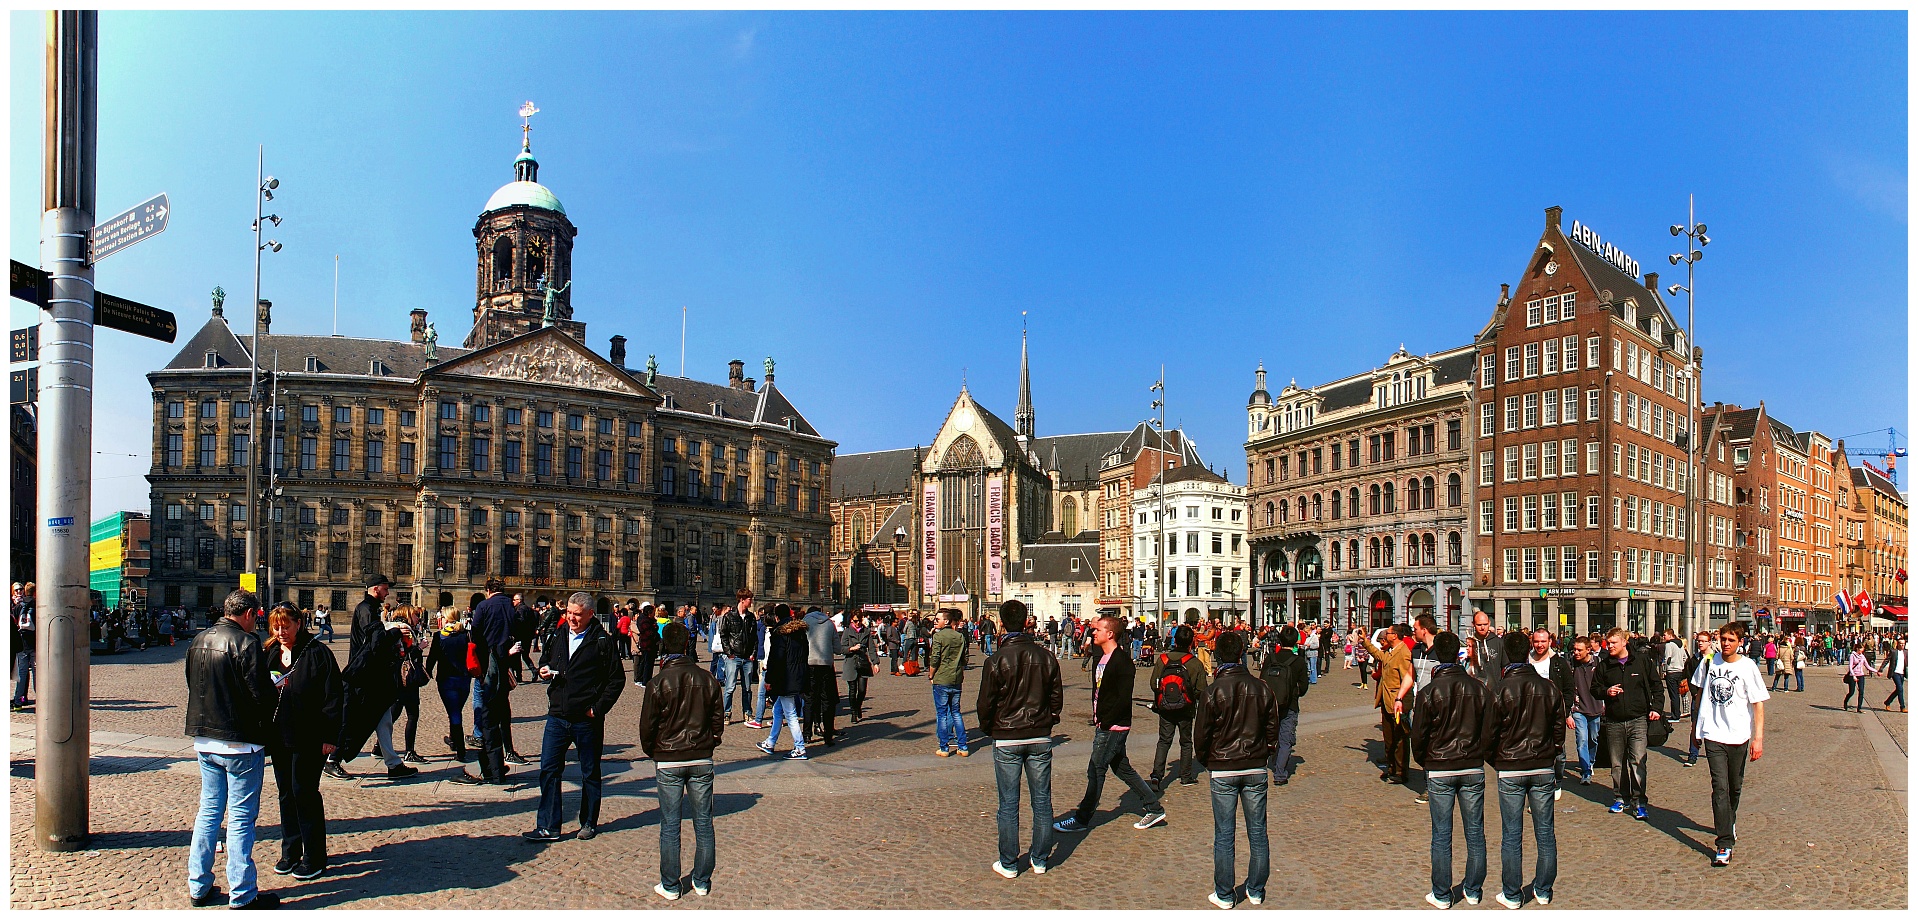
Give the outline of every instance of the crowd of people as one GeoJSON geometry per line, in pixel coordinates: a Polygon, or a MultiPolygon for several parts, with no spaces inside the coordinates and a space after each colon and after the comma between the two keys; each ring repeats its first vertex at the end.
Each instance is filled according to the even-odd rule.
{"type": "MultiPolygon", "coordinates": [[[[370,742],[394,780],[416,775],[420,689],[434,684],[449,719],[448,755],[477,769],[455,773],[452,783],[504,785],[514,761],[509,692],[523,680],[546,684],[548,703],[539,753],[539,802],[527,840],[547,842],[599,834],[605,720],[633,681],[642,751],[653,761],[660,814],[658,897],[709,893],[714,865],[714,756],[729,725],[743,723],[764,755],[804,761],[810,746],[837,744],[836,719],[863,720],[866,685],[885,656],[892,674],[926,679],[935,711],[936,756],[975,754],[959,702],[972,654],[984,655],[974,715],[994,758],[999,853],[990,870],[1007,879],[1051,869],[1058,836],[1089,833],[1109,773],[1136,794],[1141,832],[1163,823],[1167,783],[1196,784],[1204,768],[1214,810],[1214,906],[1263,902],[1271,870],[1265,815],[1269,788],[1291,782],[1300,702],[1342,652],[1380,711],[1382,781],[1413,785],[1431,815],[1432,906],[1479,902],[1485,873],[1483,811],[1488,765],[1499,787],[1503,906],[1550,902],[1557,869],[1552,807],[1561,779],[1592,783],[1596,769],[1610,767],[1615,813],[1648,818],[1647,751],[1689,718],[1690,766],[1702,749],[1712,774],[1716,866],[1730,864],[1745,762],[1763,757],[1765,682],[1756,662],[1784,660],[1787,674],[1809,659],[1791,637],[1749,636],[1740,622],[1697,636],[1690,650],[1673,634],[1642,638],[1618,629],[1565,641],[1545,630],[1495,630],[1482,612],[1464,637],[1440,630],[1429,615],[1378,630],[1207,622],[1158,628],[1111,615],[1037,619],[1016,599],[986,618],[944,608],[931,617],[756,606],[749,590],[710,610],[627,603],[603,621],[587,593],[527,604],[494,579],[464,608],[431,612],[388,602],[389,582],[375,575],[353,612],[344,666],[325,643],[318,619],[285,605],[265,613],[248,591],[228,596],[222,619],[195,639],[187,655],[187,731],[199,756],[203,790],[189,855],[189,899],[198,907],[221,901],[211,862],[224,824],[230,906],[273,907],[278,901],[258,888],[251,853],[265,762],[274,765],[283,839],[275,872],[309,880],[327,869],[322,777],[354,778],[347,766],[370,742]],[[1076,657],[1091,680],[1092,739],[1085,786],[1076,808],[1058,818],[1051,803],[1053,739],[1065,705],[1061,660],[1076,657]],[[1139,697],[1157,719],[1152,769],[1143,777],[1126,751],[1139,697]],[[569,754],[581,770],[578,812],[562,815],[562,776],[569,754]],[[1452,887],[1453,818],[1462,824],[1468,856],[1461,888],[1452,887]],[[681,832],[685,819],[693,823],[692,875],[682,877],[681,832]],[[1521,847],[1528,815],[1537,864],[1525,885],[1521,847]],[[1240,876],[1234,847],[1242,814],[1250,862],[1240,876]],[[1030,811],[1030,836],[1021,837],[1021,796],[1030,811]]],[[[1902,684],[1906,664],[1901,640],[1885,651],[1854,646],[1849,655],[1902,684]]]]}

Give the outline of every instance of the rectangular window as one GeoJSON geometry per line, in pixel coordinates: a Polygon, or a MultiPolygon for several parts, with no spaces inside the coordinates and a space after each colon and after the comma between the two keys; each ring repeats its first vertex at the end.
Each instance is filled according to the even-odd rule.
{"type": "Polygon", "coordinates": [[[596,451],[595,470],[595,480],[602,482],[610,482],[613,478],[613,452],[609,449],[600,449],[596,451]]]}
{"type": "Polygon", "coordinates": [[[1599,453],[1601,444],[1595,441],[1585,443],[1585,473],[1594,475],[1600,473],[1599,453]]]}
{"type": "Polygon", "coordinates": [[[301,420],[305,423],[317,424],[319,420],[319,408],[317,404],[307,403],[301,404],[301,420]]]}
{"type": "Polygon", "coordinates": [[[1521,368],[1521,348],[1515,345],[1507,348],[1505,355],[1505,367],[1504,380],[1508,382],[1519,380],[1521,368]]]}
{"type": "Polygon", "coordinates": [[[1542,444],[1542,469],[1541,476],[1552,478],[1559,476],[1559,441],[1547,441],[1542,444]]]}
{"type": "Polygon", "coordinates": [[[503,472],[508,475],[519,475],[522,471],[522,442],[515,440],[510,440],[503,443],[503,472]]]}
{"type": "Polygon", "coordinates": [[[448,400],[441,400],[438,405],[438,418],[442,420],[457,420],[458,416],[458,405],[456,401],[448,400]]]}
{"type": "Polygon", "coordinates": [[[234,434],[231,438],[230,448],[233,465],[237,468],[244,469],[248,467],[251,461],[250,452],[250,436],[246,434],[234,434]]]}
{"type": "Polygon", "coordinates": [[[1587,551],[1585,555],[1586,563],[1586,580],[1597,582],[1601,577],[1599,555],[1597,551],[1587,551]]]}
{"type": "Polygon", "coordinates": [[[1522,428],[1527,430],[1538,427],[1539,421],[1539,396],[1536,392],[1523,395],[1523,411],[1522,428]]]}
{"type": "Polygon", "coordinates": [[[1562,422],[1569,424],[1579,422],[1579,387],[1568,387],[1561,390],[1562,416],[1562,422]]]}
{"type": "Polygon", "coordinates": [[[569,413],[567,417],[567,429],[573,431],[584,431],[584,415],[576,413],[569,413]]]}
{"type": "Polygon", "coordinates": [[[350,425],[351,419],[351,411],[349,407],[343,406],[336,406],[333,410],[332,416],[334,425],[339,426],[350,425]]]}
{"type": "Polygon", "coordinates": [[[1576,439],[1566,439],[1561,442],[1561,460],[1562,464],[1561,475],[1568,476],[1578,475],[1578,443],[1576,439]]]}
{"type": "Polygon", "coordinates": [[[630,451],[625,454],[625,466],[624,481],[629,484],[636,484],[640,483],[641,467],[641,454],[635,451],[630,451]]]}
{"type": "Polygon", "coordinates": [[[522,424],[522,410],[519,408],[506,408],[504,411],[504,424],[510,426],[518,426],[522,424]]]}
{"type": "Polygon", "coordinates": [[[335,438],[333,442],[332,459],[332,471],[337,472],[344,472],[350,470],[350,449],[351,441],[347,438],[335,438]]]}
{"type": "Polygon", "coordinates": [[[1479,501],[1479,534],[1490,536],[1494,531],[1496,514],[1494,503],[1488,499],[1479,501]]]}
{"type": "Polygon", "coordinates": [[[521,574],[520,569],[520,545],[513,543],[504,543],[502,547],[500,563],[500,574],[505,577],[517,577],[521,574]]]}
{"type": "Polygon", "coordinates": [[[643,431],[643,423],[639,421],[626,421],[626,436],[629,438],[641,438],[643,431]]]}
{"type": "Polygon", "coordinates": [[[441,435],[438,439],[438,451],[437,456],[438,466],[441,471],[451,471],[457,469],[457,457],[458,437],[451,435],[441,435]]]}
{"type": "Polygon", "coordinates": [[[317,469],[317,438],[311,437],[301,437],[300,442],[300,470],[309,471],[317,469]]]}
{"type": "Polygon", "coordinates": [[[1556,493],[1546,492],[1541,497],[1541,529],[1551,530],[1556,528],[1559,521],[1558,506],[1558,497],[1556,493]]]}
{"type": "Polygon", "coordinates": [[[198,442],[198,465],[204,469],[211,469],[217,465],[217,434],[208,433],[199,435],[198,442]]]}
{"type": "Polygon", "coordinates": [[[1554,580],[1557,574],[1558,556],[1558,547],[1548,546],[1541,549],[1541,571],[1542,579],[1546,581],[1554,580]]]}
{"type": "Polygon", "coordinates": [[[1496,459],[1491,451],[1482,451],[1479,455],[1479,486],[1490,486],[1494,484],[1495,475],[1496,459]]]}
{"type": "Polygon", "coordinates": [[[554,414],[551,410],[535,410],[535,424],[537,428],[548,429],[553,428],[554,414]]]}
{"type": "Polygon", "coordinates": [[[1495,431],[1496,419],[1496,406],[1488,400],[1480,405],[1479,420],[1479,438],[1492,437],[1495,431]]]}
{"type": "Polygon", "coordinates": [[[1559,350],[1560,342],[1556,339],[1548,339],[1542,343],[1543,347],[1542,373],[1548,375],[1558,374],[1559,370],[1559,350]]]}
{"type": "Polygon", "coordinates": [[[471,467],[474,472],[490,472],[490,438],[477,437],[472,440],[470,456],[471,467]]]}
{"type": "Polygon", "coordinates": [[[1543,392],[1542,413],[1541,425],[1551,426],[1559,424],[1559,390],[1548,390],[1543,392]]]}
{"type": "Polygon", "coordinates": [[[1591,369],[1596,369],[1602,366],[1601,351],[1601,339],[1597,336],[1591,336],[1586,339],[1586,368],[1591,369]]]}
{"type": "Polygon", "coordinates": [[[1504,581],[1508,583],[1518,582],[1519,576],[1519,549],[1508,548],[1504,550],[1504,581]]]}
{"type": "Polygon", "coordinates": [[[548,443],[536,443],[535,448],[535,475],[539,477],[550,477],[553,473],[553,460],[552,445],[548,443]]]}
{"type": "Polygon", "coordinates": [[[404,475],[410,475],[414,473],[415,459],[415,444],[410,441],[402,441],[398,446],[398,453],[399,474],[404,475]]]}
{"type": "Polygon", "coordinates": [[[1481,388],[1492,388],[1496,377],[1496,354],[1488,353],[1481,355],[1480,379],[1479,384],[1481,388]]]}
{"type": "Polygon", "coordinates": [[[1506,496],[1504,500],[1504,532],[1517,532],[1520,527],[1520,510],[1519,499],[1514,496],[1506,496]]]}
{"type": "Polygon", "coordinates": [[[416,426],[416,412],[413,410],[400,410],[400,423],[403,428],[410,428],[416,426]]]}
{"type": "Polygon", "coordinates": [[[1520,481],[1519,449],[1518,445],[1507,445],[1504,449],[1504,481],[1509,482],[1520,481]]]}
{"type": "Polygon", "coordinates": [[[1524,511],[1522,529],[1527,532],[1539,530],[1539,510],[1538,497],[1534,495],[1527,495],[1522,497],[1523,509],[1524,511]]]}
{"type": "Polygon", "coordinates": [[[1578,529],[1578,494],[1574,492],[1565,492],[1561,494],[1562,506],[1562,526],[1566,529],[1578,529]]]}
{"type": "Polygon", "coordinates": [[[1538,343],[1528,343],[1523,346],[1524,377],[1528,379],[1539,375],[1540,367],[1540,349],[1538,343]]]}
{"type": "Polygon", "coordinates": [[[1561,298],[1561,320],[1572,320],[1575,316],[1575,312],[1574,308],[1576,293],[1572,291],[1566,291],[1561,298]]]}
{"type": "Polygon", "coordinates": [[[1527,582],[1534,582],[1538,580],[1539,554],[1537,548],[1523,548],[1523,580],[1527,582]]]}
{"type": "Polygon", "coordinates": [[[1578,565],[1579,553],[1576,546],[1566,546],[1561,548],[1561,580],[1569,582],[1578,580],[1578,565]]]}
{"type": "Polygon", "coordinates": [[[1522,478],[1526,480],[1536,479],[1539,475],[1539,445],[1535,443],[1522,445],[1523,457],[1523,471],[1522,478]]]}
{"type": "Polygon", "coordinates": [[[596,418],[596,432],[601,435],[612,435],[614,430],[613,419],[605,417],[596,418]]]}
{"type": "Polygon", "coordinates": [[[170,468],[179,468],[183,466],[183,435],[169,434],[165,436],[165,467],[170,468]]]}
{"type": "Polygon", "coordinates": [[[1520,430],[1521,412],[1521,400],[1519,396],[1509,396],[1505,398],[1504,411],[1504,431],[1511,432],[1520,430]]]}
{"type": "Polygon", "coordinates": [[[377,440],[368,440],[364,446],[365,455],[364,460],[366,472],[379,474],[384,472],[384,442],[377,440]]]}
{"type": "Polygon", "coordinates": [[[1455,419],[1447,421],[1447,429],[1446,442],[1448,451],[1456,451],[1462,449],[1462,427],[1461,422],[1455,419]]]}
{"type": "Polygon", "coordinates": [[[677,472],[674,466],[663,466],[661,472],[659,487],[659,494],[669,496],[676,495],[676,480],[677,472]]]}
{"type": "Polygon", "coordinates": [[[566,476],[570,479],[579,479],[583,477],[583,447],[575,445],[566,447],[566,476]]]}

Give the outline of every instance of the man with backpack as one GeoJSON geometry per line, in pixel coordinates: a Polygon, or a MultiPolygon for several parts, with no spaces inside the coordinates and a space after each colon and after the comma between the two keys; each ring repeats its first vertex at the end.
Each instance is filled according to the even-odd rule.
{"type": "Polygon", "coordinates": [[[1118,650],[1125,641],[1123,620],[1107,614],[1090,622],[1089,629],[1097,662],[1093,684],[1094,736],[1085,795],[1074,813],[1052,825],[1057,832],[1074,833],[1086,831],[1097,807],[1108,769],[1129,786],[1141,798],[1143,815],[1133,827],[1143,830],[1164,822],[1165,814],[1157,793],[1146,786],[1128,760],[1125,747],[1130,733],[1135,667],[1129,656],[1118,650]]]}
{"type": "Polygon", "coordinates": [[[1151,673],[1152,701],[1151,710],[1159,715],[1159,732],[1152,773],[1149,781],[1153,788],[1163,791],[1167,757],[1176,734],[1179,740],[1181,755],[1177,766],[1182,786],[1197,783],[1193,741],[1193,721],[1197,703],[1206,688],[1207,674],[1192,651],[1194,640],[1192,628],[1181,625],[1172,630],[1172,651],[1158,655],[1151,673]]]}
{"type": "Polygon", "coordinates": [[[1274,785],[1287,785],[1292,773],[1290,761],[1295,739],[1300,710],[1298,701],[1310,690],[1309,665],[1299,651],[1300,635],[1296,628],[1288,624],[1277,631],[1275,652],[1266,659],[1260,676],[1276,697],[1279,714],[1276,744],[1269,766],[1274,785]]]}

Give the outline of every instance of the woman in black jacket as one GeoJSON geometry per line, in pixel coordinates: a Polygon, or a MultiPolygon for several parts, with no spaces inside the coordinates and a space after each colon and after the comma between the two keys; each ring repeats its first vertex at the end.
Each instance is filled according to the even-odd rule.
{"type": "Polygon", "coordinates": [[[808,646],[805,622],[785,603],[774,605],[771,614],[769,653],[766,667],[769,697],[774,698],[768,737],[757,745],[762,752],[772,755],[782,722],[789,728],[793,746],[789,759],[806,760],[804,734],[800,719],[800,701],[805,697],[808,687],[808,646]]]}
{"type": "Polygon", "coordinates": [[[433,678],[448,719],[449,731],[444,740],[458,762],[467,763],[466,735],[463,725],[463,715],[472,686],[472,678],[467,666],[470,637],[457,613],[449,611],[442,615],[443,621],[432,641],[425,662],[425,671],[433,678]]]}
{"type": "Polygon", "coordinates": [[[838,651],[843,656],[840,665],[841,678],[846,682],[848,704],[851,721],[855,723],[861,721],[867,693],[867,681],[874,672],[872,660],[876,643],[867,617],[855,616],[839,634],[838,651]]]}
{"type": "Polygon", "coordinates": [[[345,693],[338,666],[331,649],[305,630],[300,614],[285,604],[272,610],[268,622],[272,636],[262,651],[278,692],[268,744],[276,781],[282,831],[282,855],[273,870],[280,875],[291,874],[302,880],[316,877],[325,870],[327,859],[324,809],[320,791],[321,769],[341,732],[345,693]]]}

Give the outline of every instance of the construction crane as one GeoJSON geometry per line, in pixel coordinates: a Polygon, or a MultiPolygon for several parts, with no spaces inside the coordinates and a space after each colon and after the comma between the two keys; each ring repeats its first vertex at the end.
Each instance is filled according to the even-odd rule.
{"type": "Polygon", "coordinates": [[[1899,434],[1895,428],[1888,427],[1845,437],[1846,442],[1856,438],[1884,433],[1889,438],[1885,449],[1857,448],[1847,447],[1846,452],[1849,457],[1883,457],[1886,464],[1886,474],[1896,487],[1898,485],[1897,464],[1899,458],[1908,456],[1908,449],[1898,446],[1899,434]]]}

